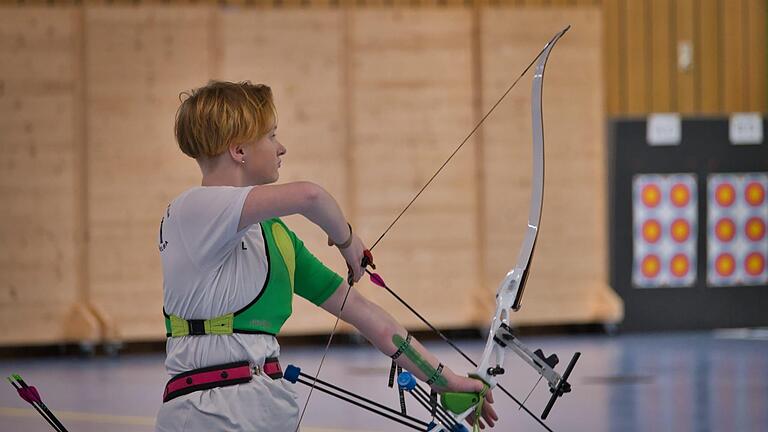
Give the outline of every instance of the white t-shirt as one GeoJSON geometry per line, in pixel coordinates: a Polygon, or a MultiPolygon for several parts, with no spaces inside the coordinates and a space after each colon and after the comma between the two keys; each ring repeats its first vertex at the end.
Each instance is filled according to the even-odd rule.
{"type": "MultiPolygon", "coordinates": [[[[209,319],[239,310],[255,299],[264,286],[268,268],[268,262],[261,227],[258,223],[237,231],[244,202],[252,187],[197,187],[187,190],[172,201],[163,216],[158,240],[162,258],[164,303],[165,312],[186,319],[209,319]]],[[[270,335],[236,333],[231,335],[205,335],[168,338],[166,347],[167,355],[165,366],[170,375],[208,366],[246,360],[258,365],[263,363],[265,358],[279,356],[279,346],[275,338],[270,335]]]]}

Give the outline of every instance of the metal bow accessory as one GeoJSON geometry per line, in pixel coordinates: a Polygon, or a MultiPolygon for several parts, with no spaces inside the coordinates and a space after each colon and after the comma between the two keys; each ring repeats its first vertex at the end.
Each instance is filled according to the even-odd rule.
{"type": "MultiPolygon", "coordinates": [[[[472,377],[482,380],[490,388],[497,387],[523,409],[547,430],[552,430],[511,394],[498,383],[497,376],[503,374],[506,349],[510,349],[522,358],[547,380],[552,395],[540,418],[545,419],[557,398],[570,391],[570,384],[566,381],[581,353],[575,353],[562,376],[553,370],[559,361],[556,355],[545,357],[541,349],[532,352],[513,335],[510,324],[510,312],[519,310],[530,268],[538,234],[543,202],[544,170],[544,148],[542,94],[545,67],[552,48],[571,27],[567,27],[555,34],[519,76],[497,101],[374,243],[370,250],[376,246],[465,144],[531,67],[536,64],[532,88],[533,168],[532,191],[527,225],[524,238],[515,267],[510,270],[497,289],[496,298],[496,310],[491,323],[488,338],[479,365],[460,349],[446,336],[425,319],[397,294],[388,287],[381,276],[367,269],[371,282],[385,289],[473,365],[478,367],[472,377]]],[[[299,428],[314,389],[330,394],[418,430],[460,431],[463,427],[460,423],[473,412],[478,413],[483,397],[469,393],[443,393],[441,406],[430,400],[428,393],[422,389],[405,373],[397,380],[401,387],[409,391],[417,401],[432,411],[433,421],[429,423],[424,422],[407,415],[402,401],[401,413],[318,379],[319,374],[334,336],[352,285],[348,289],[329,338],[315,376],[306,375],[293,365],[286,369],[286,377],[293,382],[298,381],[310,386],[310,391],[302,411],[296,430],[299,428]]],[[[367,267],[373,263],[366,259],[362,267],[367,267]]]]}

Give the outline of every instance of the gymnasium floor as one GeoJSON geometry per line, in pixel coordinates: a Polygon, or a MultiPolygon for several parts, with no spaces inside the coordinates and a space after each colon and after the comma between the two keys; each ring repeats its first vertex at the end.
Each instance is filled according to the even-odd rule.
{"type": "MultiPolygon", "coordinates": [[[[527,345],[558,353],[563,364],[575,350],[583,353],[572,377],[574,391],[556,404],[548,422],[554,431],[697,431],[768,431],[768,330],[732,330],[715,332],[545,337],[522,337],[527,345]]],[[[0,360],[0,371],[4,377],[17,372],[40,389],[44,401],[56,412],[70,431],[91,432],[151,431],[165,379],[161,354],[130,354],[113,357],[84,358],[68,357],[0,360]]],[[[321,373],[322,378],[397,407],[397,394],[386,387],[389,360],[366,345],[356,346],[345,345],[332,348],[321,373]]],[[[317,392],[313,395],[302,429],[306,432],[351,431],[394,431],[408,429],[317,392]]],[[[7,389],[0,391],[0,430],[24,432],[53,430],[5,384],[7,389]]],[[[502,418],[495,431],[540,431],[544,430],[497,391],[495,405],[502,418]]],[[[516,358],[510,358],[504,383],[512,393],[523,398],[536,380],[533,370],[516,358]]],[[[316,368],[323,346],[284,347],[281,359],[284,364],[295,363],[309,373],[316,368]]],[[[455,370],[468,370],[448,347],[438,342],[427,342],[428,346],[455,370]]],[[[535,413],[540,413],[549,396],[542,382],[527,403],[535,413]]],[[[482,341],[464,341],[459,344],[475,357],[482,349],[482,341]]],[[[408,413],[422,414],[419,406],[411,401],[408,413]]],[[[303,404],[307,389],[297,384],[303,404]]]]}

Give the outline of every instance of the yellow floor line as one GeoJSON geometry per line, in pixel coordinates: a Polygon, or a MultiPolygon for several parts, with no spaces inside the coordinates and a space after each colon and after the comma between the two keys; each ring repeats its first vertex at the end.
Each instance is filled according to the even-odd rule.
{"type": "MultiPolygon", "coordinates": [[[[127,425],[154,426],[155,422],[155,417],[112,415],[81,412],[65,411],[58,410],[54,413],[61,421],[73,421],[127,425]]],[[[33,408],[22,408],[0,407],[0,417],[39,417],[40,415],[33,408]]],[[[305,432],[346,432],[351,431],[348,429],[336,429],[320,428],[302,427],[301,430],[305,432]]],[[[367,432],[359,429],[355,429],[356,432],[367,432]]]]}
{"type": "MultiPolygon", "coordinates": [[[[53,413],[62,421],[66,420],[77,421],[114,424],[131,425],[154,426],[156,420],[152,417],[132,416],[127,416],[78,412],[57,410],[53,413]]],[[[25,417],[34,417],[41,416],[33,408],[20,408],[0,407],[0,416],[25,417]]]]}

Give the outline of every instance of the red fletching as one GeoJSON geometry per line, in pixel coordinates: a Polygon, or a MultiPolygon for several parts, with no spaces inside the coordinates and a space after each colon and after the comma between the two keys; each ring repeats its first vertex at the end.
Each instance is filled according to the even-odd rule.
{"type": "Polygon", "coordinates": [[[31,404],[38,401],[35,398],[34,394],[31,392],[29,387],[25,388],[18,388],[17,391],[20,397],[25,401],[31,404]]]}
{"type": "Polygon", "coordinates": [[[38,391],[37,391],[36,387],[32,386],[29,386],[28,389],[32,396],[33,398],[34,396],[35,401],[40,402],[42,401],[38,391]]]}
{"type": "Polygon", "coordinates": [[[386,285],[382,277],[376,273],[370,272],[369,273],[369,277],[372,283],[383,288],[386,288],[386,285]]]}

